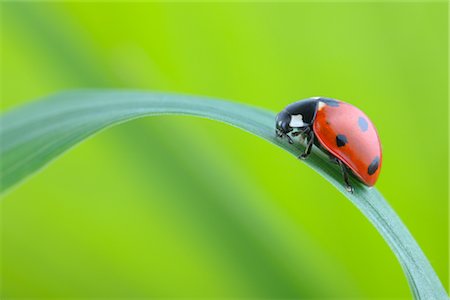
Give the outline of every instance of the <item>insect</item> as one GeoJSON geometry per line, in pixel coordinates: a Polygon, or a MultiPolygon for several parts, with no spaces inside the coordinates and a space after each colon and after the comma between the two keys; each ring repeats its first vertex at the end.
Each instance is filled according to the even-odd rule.
{"type": "Polygon", "coordinates": [[[313,144],[330,156],[331,161],[339,165],[347,191],[353,194],[353,188],[349,181],[349,173],[353,175],[367,186],[373,186],[377,181],[380,171],[382,160],[382,153],[380,140],[375,127],[368,117],[359,109],[347,103],[329,98],[315,97],[299,101],[289,105],[276,116],[276,133],[279,138],[286,138],[292,144],[293,138],[299,136],[306,140],[306,148],[299,158],[304,159],[310,156],[313,144]]]}

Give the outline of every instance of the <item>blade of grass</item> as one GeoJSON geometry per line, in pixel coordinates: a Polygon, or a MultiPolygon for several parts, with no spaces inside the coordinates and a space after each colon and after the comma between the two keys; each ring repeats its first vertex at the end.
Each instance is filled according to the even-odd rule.
{"type": "MultiPolygon", "coordinates": [[[[111,126],[134,119],[146,116],[170,114],[191,115],[220,121],[242,129],[258,136],[282,148],[297,157],[303,149],[303,145],[292,145],[277,138],[274,133],[274,113],[266,110],[226,101],[200,97],[140,92],[107,90],[109,91],[79,91],[57,94],[4,114],[0,119],[0,172],[0,192],[4,193],[23,180],[39,170],[63,153],[94,134],[111,126]]],[[[318,172],[350,200],[375,226],[396,255],[405,273],[415,299],[448,299],[446,292],[429,262],[408,230],[380,193],[374,188],[368,188],[358,182],[353,181],[356,193],[350,194],[345,190],[338,168],[329,162],[328,158],[315,148],[311,156],[305,163],[318,172]]]]}

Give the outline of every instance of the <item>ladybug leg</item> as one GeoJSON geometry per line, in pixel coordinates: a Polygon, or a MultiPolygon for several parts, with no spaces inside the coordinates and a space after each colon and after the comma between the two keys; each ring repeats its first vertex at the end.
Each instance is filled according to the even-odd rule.
{"type": "Polygon", "coordinates": [[[289,143],[289,144],[293,144],[294,143],[291,137],[287,134],[285,135],[289,143]]]}
{"type": "Polygon", "coordinates": [[[341,160],[337,159],[336,159],[341,169],[341,173],[342,172],[345,185],[347,191],[353,194],[354,189],[353,188],[349,182],[348,170],[347,168],[341,160]]]}
{"type": "Polygon", "coordinates": [[[309,139],[305,150],[298,158],[303,160],[307,158],[311,153],[311,152],[315,137],[313,130],[309,131],[309,139]]]}
{"type": "Polygon", "coordinates": [[[329,157],[331,163],[339,165],[339,160],[337,158],[330,154],[329,157]]]}
{"type": "Polygon", "coordinates": [[[278,130],[275,131],[275,132],[278,137],[281,138],[286,137],[289,143],[292,144],[294,143],[292,139],[289,135],[278,130]]]}
{"type": "Polygon", "coordinates": [[[310,130],[310,129],[311,128],[307,127],[302,130],[296,131],[297,132],[292,132],[291,135],[295,137],[297,136],[309,134],[310,130]]]}
{"type": "Polygon", "coordinates": [[[290,133],[294,136],[297,136],[308,133],[309,131],[309,127],[306,128],[298,131],[297,131],[290,133]]]}

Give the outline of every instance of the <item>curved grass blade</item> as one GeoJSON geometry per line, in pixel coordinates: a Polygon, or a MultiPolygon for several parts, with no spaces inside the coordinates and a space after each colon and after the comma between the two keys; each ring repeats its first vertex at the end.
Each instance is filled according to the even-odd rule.
{"type": "MultiPolygon", "coordinates": [[[[57,94],[4,114],[0,119],[0,159],[0,192],[3,193],[29,176],[35,173],[60,155],[85,139],[104,129],[139,117],[168,114],[191,115],[220,121],[242,129],[258,136],[282,148],[296,156],[303,150],[303,146],[290,144],[277,138],[274,132],[274,113],[267,110],[221,100],[181,95],[107,90],[109,91],[79,91],[57,94]]],[[[405,273],[415,299],[448,299],[446,292],[429,262],[408,230],[380,193],[374,188],[368,188],[358,182],[352,181],[356,193],[350,195],[342,184],[341,175],[337,167],[329,162],[328,158],[315,148],[310,158],[304,162],[318,172],[350,200],[374,225],[395,253],[405,273]]]]}

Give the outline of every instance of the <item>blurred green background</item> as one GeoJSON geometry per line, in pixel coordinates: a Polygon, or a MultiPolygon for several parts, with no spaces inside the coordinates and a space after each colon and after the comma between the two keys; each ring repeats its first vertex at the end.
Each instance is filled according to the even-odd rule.
{"type": "MultiPolygon", "coordinates": [[[[189,117],[158,117],[139,120],[110,129],[80,145],[6,196],[0,204],[2,244],[1,296],[5,298],[161,298],[273,298],[410,299],[409,288],[397,260],[382,238],[358,210],[323,178],[285,152],[249,134],[221,123],[189,117]]],[[[378,127],[384,149],[384,166],[377,186],[412,232],[448,290],[448,186],[447,3],[196,3],[1,3],[1,25],[1,89],[2,112],[59,90],[90,87],[143,89],[204,95],[244,102],[277,111],[297,99],[320,95],[345,100],[363,109],[378,127]]]]}

